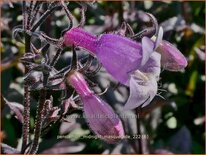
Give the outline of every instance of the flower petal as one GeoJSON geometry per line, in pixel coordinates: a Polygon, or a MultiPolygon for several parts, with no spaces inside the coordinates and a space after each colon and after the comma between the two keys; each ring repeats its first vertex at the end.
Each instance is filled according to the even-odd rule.
{"type": "Polygon", "coordinates": [[[82,101],[84,106],[84,112],[86,119],[89,124],[90,127],[98,137],[104,140],[109,143],[114,143],[120,140],[124,134],[123,126],[121,121],[118,116],[119,115],[116,115],[111,107],[105,102],[98,97],[93,94],[90,94],[92,95],[82,97],[82,101]]]}
{"type": "Polygon", "coordinates": [[[161,65],[162,65],[164,69],[171,71],[179,71],[184,69],[187,65],[187,61],[185,57],[175,46],[168,42],[164,40],[159,44],[161,45],[157,48],[156,52],[157,50],[161,55],[161,65]]]}
{"type": "Polygon", "coordinates": [[[149,74],[156,77],[158,81],[159,77],[161,70],[161,63],[160,65],[161,55],[159,53],[155,52],[153,52],[150,57],[146,64],[141,68],[140,69],[141,71],[149,74]]]}
{"type": "Polygon", "coordinates": [[[142,57],[141,66],[145,65],[153,51],[154,51],[154,43],[151,39],[147,37],[143,37],[142,40],[142,57]]]}
{"type": "Polygon", "coordinates": [[[130,82],[130,95],[124,108],[126,110],[132,109],[136,108],[140,106],[143,107],[149,104],[155,96],[157,92],[157,81],[159,80],[160,70],[160,62],[161,56],[159,53],[155,52],[153,52],[150,57],[146,64],[139,70],[137,70],[131,75],[130,82]]]}
{"type": "Polygon", "coordinates": [[[127,85],[129,80],[129,75],[128,73],[137,69],[140,67],[142,56],[142,47],[140,43],[136,42],[125,37],[113,34],[105,34],[100,37],[100,38],[98,42],[97,53],[97,57],[99,60],[103,65],[108,72],[117,80],[123,84],[127,85]]]}
{"type": "Polygon", "coordinates": [[[158,33],[155,43],[154,51],[157,47],[158,49],[158,47],[162,41],[163,37],[163,29],[164,28],[160,27],[158,33]]]}
{"type": "Polygon", "coordinates": [[[124,107],[125,110],[134,109],[140,106],[143,107],[149,104],[152,100],[156,94],[157,92],[157,82],[155,77],[154,79],[154,76],[149,77],[149,79],[147,79],[143,72],[137,71],[139,72],[135,72],[135,75],[132,75],[130,79],[130,95],[127,101],[127,102],[124,107]],[[142,74],[144,75],[141,75],[142,74]]]}

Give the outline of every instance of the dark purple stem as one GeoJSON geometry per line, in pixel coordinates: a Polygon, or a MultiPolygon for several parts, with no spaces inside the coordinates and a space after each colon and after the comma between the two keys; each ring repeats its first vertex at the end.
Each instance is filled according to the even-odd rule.
{"type": "MultiPolygon", "coordinates": [[[[29,133],[30,127],[29,129],[30,121],[29,123],[30,119],[30,94],[28,86],[25,83],[24,86],[24,106],[23,121],[22,134],[23,134],[22,151],[23,151],[25,146],[28,144],[29,137],[29,133]]],[[[31,39],[29,35],[25,33],[25,53],[27,53],[31,52],[30,49],[30,39],[31,39]]],[[[24,0],[23,2],[23,17],[24,15],[23,22],[23,27],[26,28],[26,4],[24,0]]],[[[27,67],[25,64],[25,75],[28,71],[27,67]]]]}
{"type": "Polygon", "coordinates": [[[32,33],[33,32],[46,20],[49,15],[51,15],[52,12],[56,9],[60,7],[61,6],[56,5],[58,6],[54,6],[50,8],[47,10],[46,11],[39,19],[36,23],[35,22],[31,29],[32,33]]]}
{"type": "Polygon", "coordinates": [[[27,25],[27,30],[31,29],[30,28],[30,26],[31,22],[30,24],[31,19],[31,15],[33,7],[33,0],[32,2],[31,0],[30,5],[28,12],[27,25]]]}
{"type": "Polygon", "coordinates": [[[47,94],[46,89],[45,91],[44,89],[40,91],[40,95],[37,109],[36,116],[35,129],[34,134],[34,138],[31,149],[30,150],[29,154],[36,154],[37,150],[38,152],[39,143],[39,139],[41,135],[42,125],[42,123],[44,115],[43,116],[45,108],[46,94],[47,94]]]}
{"type": "Polygon", "coordinates": [[[28,89],[28,87],[25,83],[24,88],[24,106],[23,121],[23,130],[22,128],[23,135],[22,150],[23,151],[25,146],[28,144],[29,137],[29,133],[30,127],[29,129],[30,122],[29,124],[30,118],[30,93],[28,89]]]}
{"type": "Polygon", "coordinates": [[[55,66],[55,65],[57,62],[62,52],[62,50],[60,49],[58,49],[54,57],[53,58],[51,63],[50,66],[55,66]]]}
{"type": "Polygon", "coordinates": [[[26,19],[26,4],[25,0],[24,0],[22,4],[22,11],[23,17],[23,21],[22,26],[23,24],[23,28],[25,31],[26,19]]]}

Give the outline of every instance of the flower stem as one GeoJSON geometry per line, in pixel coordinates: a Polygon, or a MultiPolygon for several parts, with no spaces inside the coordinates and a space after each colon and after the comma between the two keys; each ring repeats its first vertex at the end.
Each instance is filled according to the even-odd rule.
{"type": "Polygon", "coordinates": [[[29,121],[30,117],[30,93],[28,89],[28,86],[26,85],[24,85],[24,106],[23,121],[23,130],[22,128],[23,135],[22,150],[23,151],[25,146],[28,144],[29,137],[29,133],[30,127],[29,129],[30,122],[29,124],[30,119],[29,121]]]}
{"type": "Polygon", "coordinates": [[[57,62],[62,52],[62,50],[60,49],[58,49],[52,60],[50,64],[50,66],[53,66],[51,67],[55,66],[55,65],[57,62]]]}
{"type": "Polygon", "coordinates": [[[33,7],[33,0],[31,0],[29,10],[28,8],[28,12],[27,25],[27,30],[31,29],[30,28],[30,26],[31,22],[30,24],[31,19],[31,15],[33,7]]]}
{"type": "MultiPolygon", "coordinates": [[[[22,150],[24,149],[24,145],[25,147],[28,143],[29,137],[29,133],[30,127],[29,129],[30,121],[29,123],[30,119],[29,121],[30,115],[30,95],[29,88],[27,84],[24,84],[24,106],[23,121],[24,119],[23,124],[23,130],[22,128],[23,135],[22,150]]],[[[25,66],[25,73],[29,72],[28,71],[27,66],[25,66]]],[[[27,42],[26,44],[30,44],[30,39],[25,42],[27,42]]],[[[26,48],[27,49],[26,47],[27,45],[25,47],[25,52],[26,50],[27,52],[26,48]]]]}
{"type": "MultiPolygon", "coordinates": [[[[30,122],[29,123],[30,119],[30,94],[29,89],[27,83],[26,85],[24,80],[24,104],[23,121],[23,125],[22,129],[23,139],[21,150],[23,152],[25,148],[25,146],[27,146],[29,138],[29,134],[30,126],[29,128],[30,122]]],[[[29,35],[25,33],[25,53],[29,53],[30,51],[30,43],[31,37],[29,35]]],[[[23,17],[24,15],[23,22],[23,27],[25,31],[26,29],[26,4],[24,0],[23,3],[23,17]]],[[[26,65],[25,66],[25,75],[28,71],[28,69],[26,65]]]]}
{"type": "Polygon", "coordinates": [[[34,138],[31,149],[30,150],[29,154],[36,154],[37,151],[39,146],[39,139],[41,135],[42,124],[43,116],[45,108],[46,94],[47,93],[46,90],[44,90],[44,89],[40,91],[40,95],[37,109],[36,116],[35,129],[34,134],[34,138]]]}

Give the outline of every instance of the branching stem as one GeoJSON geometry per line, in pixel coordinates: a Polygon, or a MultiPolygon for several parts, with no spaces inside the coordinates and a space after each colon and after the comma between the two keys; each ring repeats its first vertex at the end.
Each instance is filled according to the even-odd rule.
{"type": "MultiPolygon", "coordinates": [[[[29,138],[30,124],[30,94],[29,89],[27,84],[24,84],[24,105],[23,122],[22,132],[23,136],[22,149],[23,152],[24,148],[28,143],[29,138]]],[[[25,53],[27,53],[31,52],[30,49],[30,41],[31,39],[29,35],[25,33],[25,53]]],[[[23,21],[23,25],[24,31],[27,26],[26,25],[26,3],[27,2],[23,1],[23,16],[24,16],[23,21]]],[[[27,74],[28,70],[26,64],[25,67],[25,74],[27,74]]]]}

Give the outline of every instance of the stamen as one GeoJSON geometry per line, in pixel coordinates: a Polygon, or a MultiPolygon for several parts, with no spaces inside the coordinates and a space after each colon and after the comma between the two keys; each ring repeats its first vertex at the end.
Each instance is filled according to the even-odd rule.
{"type": "Polygon", "coordinates": [[[145,74],[138,70],[137,69],[134,73],[135,77],[139,77],[139,75],[144,82],[148,82],[149,80],[149,79],[145,74]]]}

